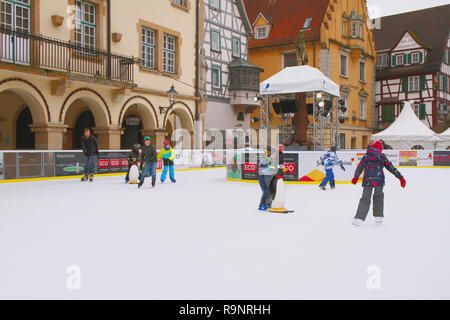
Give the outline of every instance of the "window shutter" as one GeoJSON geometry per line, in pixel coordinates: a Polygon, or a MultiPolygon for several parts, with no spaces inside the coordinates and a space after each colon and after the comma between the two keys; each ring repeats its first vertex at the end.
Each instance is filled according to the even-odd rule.
{"type": "Polygon", "coordinates": [[[408,54],[404,54],[403,57],[403,65],[408,64],[408,54]]]}
{"type": "Polygon", "coordinates": [[[448,86],[447,88],[448,78],[445,76],[444,75],[443,81],[444,91],[447,92],[448,92],[448,86]]]}
{"type": "Polygon", "coordinates": [[[402,80],[402,92],[406,92],[404,93],[408,92],[408,77],[403,77],[402,80]]]}
{"type": "Polygon", "coordinates": [[[426,105],[424,104],[420,104],[419,111],[419,119],[421,120],[425,120],[426,116],[426,105]]]}
{"type": "Polygon", "coordinates": [[[394,55],[392,55],[392,66],[394,66],[395,68],[396,64],[396,56],[394,55]]]}
{"type": "Polygon", "coordinates": [[[394,120],[394,106],[392,105],[383,105],[382,108],[382,118],[383,122],[393,122],[394,120]]]}
{"type": "Polygon", "coordinates": [[[445,111],[447,111],[447,104],[444,104],[443,109],[445,111]]]}
{"type": "Polygon", "coordinates": [[[420,78],[420,90],[422,91],[426,89],[426,77],[425,75],[421,75],[420,78]]]}
{"type": "Polygon", "coordinates": [[[408,64],[411,64],[412,62],[412,54],[410,54],[412,53],[408,54],[408,64]]]}
{"type": "Polygon", "coordinates": [[[423,52],[420,52],[419,55],[419,62],[421,63],[425,62],[422,60],[424,60],[424,56],[423,52]]]}

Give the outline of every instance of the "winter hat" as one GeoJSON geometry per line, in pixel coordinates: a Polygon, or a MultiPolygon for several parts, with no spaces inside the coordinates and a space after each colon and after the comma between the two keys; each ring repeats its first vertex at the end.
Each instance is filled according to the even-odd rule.
{"type": "Polygon", "coordinates": [[[163,142],[163,146],[169,145],[170,144],[169,141],[167,141],[167,140],[163,142]]]}
{"type": "Polygon", "coordinates": [[[372,147],[380,150],[381,152],[383,149],[383,144],[379,141],[374,142],[371,146],[372,147]]]}
{"type": "Polygon", "coordinates": [[[148,136],[147,135],[144,139],[144,142],[148,140],[149,141],[151,141],[151,138],[148,136]]]}

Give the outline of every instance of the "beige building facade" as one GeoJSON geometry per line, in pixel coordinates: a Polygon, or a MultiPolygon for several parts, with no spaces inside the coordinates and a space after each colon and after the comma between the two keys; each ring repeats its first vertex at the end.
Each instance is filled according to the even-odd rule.
{"type": "Polygon", "coordinates": [[[183,147],[192,147],[194,142],[194,124],[200,108],[200,100],[196,94],[197,14],[194,0],[108,0],[1,0],[0,58],[0,149],[40,149],[55,150],[79,148],[79,139],[85,126],[92,129],[97,136],[101,149],[115,149],[128,148],[134,143],[142,141],[142,136],[152,136],[152,141],[159,149],[165,139],[170,139],[175,129],[184,129],[183,147]],[[168,99],[168,91],[173,86],[178,93],[174,102],[168,99]]]}

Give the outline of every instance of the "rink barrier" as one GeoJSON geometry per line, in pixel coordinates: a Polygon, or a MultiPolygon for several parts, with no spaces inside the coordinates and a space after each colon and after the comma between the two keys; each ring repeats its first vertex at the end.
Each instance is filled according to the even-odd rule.
{"type": "MultiPolygon", "coordinates": [[[[320,158],[324,153],[324,151],[286,151],[283,155],[284,159],[282,164],[288,169],[284,174],[284,180],[286,184],[295,184],[316,185],[321,183],[325,177],[325,172],[324,167],[320,162],[320,158]]],[[[392,163],[396,167],[401,171],[402,168],[450,168],[450,150],[384,150],[383,152],[392,163]]],[[[237,152],[232,162],[228,161],[226,177],[228,181],[237,182],[241,182],[258,183],[259,158],[263,156],[262,152],[257,151],[237,152]]],[[[337,184],[350,184],[355,171],[362,157],[366,154],[366,150],[345,150],[337,152],[338,157],[343,163],[346,170],[343,172],[339,166],[334,167],[335,180],[337,184]]]]}
{"type": "MultiPolygon", "coordinates": [[[[80,179],[85,175],[77,175],[75,176],[50,177],[34,178],[15,179],[5,180],[0,180],[0,184],[12,183],[27,182],[50,181],[57,180],[80,179]]],[[[196,171],[203,170],[222,169],[226,169],[226,167],[209,167],[205,168],[198,168],[180,169],[176,169],[175,172],[196,171]]],[[[124,176],[127,174],[124,172],[119,172],[121,173],[116,173],[96,174],[95,176],[96,178],[101,177],[122,176],[124,176]]],[[[161,173],[163,171],[161,170],[157,170],[157,173],[161,173]]]]}

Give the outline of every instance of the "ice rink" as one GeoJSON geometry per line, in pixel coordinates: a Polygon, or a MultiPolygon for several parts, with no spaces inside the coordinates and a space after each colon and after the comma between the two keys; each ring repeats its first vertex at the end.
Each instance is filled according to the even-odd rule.
{"type": "Polygon", "coordinates": [[[359,228],[351,225],[362,190],[361,185],[337,185],[336,190],[321,191],[316,185],[287,185],[287,207],[297,211],[287,215],[257,212],[260,190],[257,184],[225,181],[225,169],[182,172],[176,172],[177,183],[157,184],[153,190],[148,180],[142,189],[123,183],[123,177],[97,177],[93,183],[70,180],[0,184],[0,299],[300,299],[450,299],[450,169],[399,168],[407,180],[407,189],[402,189],[398,181],[388,173],[385,191],[385,223],[376,226],[370,213],[365,225],[359,228]],[[78,283],[82,286],[77,290],[68,284],[78,283]]]}

